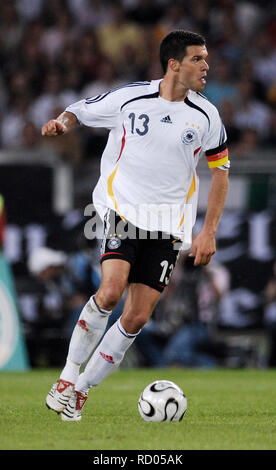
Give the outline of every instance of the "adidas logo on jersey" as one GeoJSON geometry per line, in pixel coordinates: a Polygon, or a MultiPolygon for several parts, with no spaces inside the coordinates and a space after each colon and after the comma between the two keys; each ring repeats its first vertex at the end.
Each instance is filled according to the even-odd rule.
{"type": "Polygon", "coordinates": [[[172,122],[169,115],[166,116],[160,120],[160,122],[171,123],[172,123],[172,122]]]}

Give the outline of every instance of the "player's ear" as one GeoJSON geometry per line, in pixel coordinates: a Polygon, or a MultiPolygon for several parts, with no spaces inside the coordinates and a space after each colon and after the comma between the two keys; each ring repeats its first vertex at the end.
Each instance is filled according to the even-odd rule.
{"type": "Polygon", "coordinates": [[[178,72],[179,70],[180,65],[179,61],[173,58],[172,58],[168,60],[168,68],[169,68],[174,72],[178,72]]]}

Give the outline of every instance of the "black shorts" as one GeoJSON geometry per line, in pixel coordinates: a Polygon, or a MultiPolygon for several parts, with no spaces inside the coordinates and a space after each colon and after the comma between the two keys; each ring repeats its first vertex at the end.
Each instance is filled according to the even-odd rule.
{"type": "Polygon", "coordinates": [[[106,215],[104,222],[104,229],[101,253],[101,263],[108,259],[121,259],[130,263],[131,267],[128,281],[131,283],[142,283],[162,292],[168,284],[179,254],[181,243],[179,239],[162,232],[151,232],[142,230],[135,227],[129,222],[123,221],[119,215],[110,209],[106,215]]]}

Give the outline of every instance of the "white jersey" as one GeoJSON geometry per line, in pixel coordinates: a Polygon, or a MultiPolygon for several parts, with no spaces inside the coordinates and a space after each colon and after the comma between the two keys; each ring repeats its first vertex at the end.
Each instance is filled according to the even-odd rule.
{"type": "Polygon", "coordinates": [[[82,100],[67,107],[66,111],[73,113],[81,124],[93,127],[104,127],[110,129],[108,140],[101,161],[101,175],[93,193],[93,202],[102,219],[108,208],[114,210],[123,218],[139,228],[150,231],[162,231],[183,239],[188,247],[191,243],[191,235],[196,215],[199,181],[195,171],[200,157],[205,154],[210,167],[219,167],[226,170],[229,166],[225,129],[216,108],[202,95],[196,92],[190,91],[184,101],[178,102],[167,101],[159,95],[159,87],[161,80],[154,80],[150,82],[138,82],[129,84],[95,97],[82,100]]]}

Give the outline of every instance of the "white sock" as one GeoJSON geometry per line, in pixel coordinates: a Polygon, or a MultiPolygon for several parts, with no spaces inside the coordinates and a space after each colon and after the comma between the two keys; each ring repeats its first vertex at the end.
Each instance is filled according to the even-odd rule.
{"type": "Polygon", "coordinates": [[[134,341],[139,332],[136,334],[130,334],[126,332],[122,326],[120,317],[107,332],[87,364],[83,374],[80,375],[75,385],[75,389],[83,393],[87,391],[91,386],[95,386],[102,382],[109,374],[118,368],[127,350],[134,341]]]}
{"type": "Polygon", "coordinates": [[[80,366],[87,361],[98,344],[103,334],[107,324],[109,315],[111,314],[111,311],[106,311],[98,307],[94,298],[94,296],[92,296],[84,307],[81,313],[78,321],[73,331],[70,342],[66,364],[61,373],[60,378],[75,384],[79,374],[80,366]]]}

